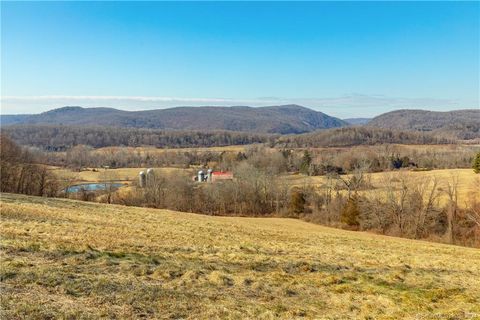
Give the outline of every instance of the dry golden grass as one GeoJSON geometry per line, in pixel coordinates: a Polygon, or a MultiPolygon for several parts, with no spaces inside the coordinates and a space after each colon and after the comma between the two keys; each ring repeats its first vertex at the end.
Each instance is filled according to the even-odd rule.
{"type": "MultiPolygon", "coordinates": [[[[87,170],[79,172],[76,172],[69,169],[56,167],[52,167],[53,172],[57,173],[61,177],[68,176],[74,178],[74,181],[79,183],[82,182],[97,182],[105,180],[105,170],[101,168],[96,168],[97,171],[93,171],[91,167],[87,170]]],[[[140,171],[145,171],[147,168],[119,168],[115,169],[107,169],[107,178],[119,181],[133,181],[138,179],[138,175],[140,171]]],[[[186,169],[168,167],[166,168],[154,168],[157,173],[164,174],[179,172],[185,172],[186,169]]]]}
{"type": "Polygon", "coordinates": [[[1,238],[2,319],[101,318],[291,319],[300,317],[322,319],[472,319],[480,317],[480,250],[474,249],[332,229],[292,219],[214,217],[161,210],[116,206],[65,200],[1,194],[1,238]]]}
{"type": "Polygon", "coordinates": [[[295,148],[292,150],[299,150],[303,149],[321,151],[333,154],[337,154],[345,152],[357,154],[362,151],[367,154],[371,152],[389,156],[393,154],[407,155],[418,154],[416,155],[427,154],[452,154],[466,152],[474,153],[480,151],[480,145],[476,144],[462,144],[457,144],[426,145],[391,144],[377,145],[362,145],[339,147],[327,147],[305,148],[295,148]]]}
{"type": "MultiPolygon", "coordinates": [[[[443,191],[447,189],[447,183],[451,183],[453,178],[458,177],[458,197],[460,206],[464,206],[469,200],[472,194],[480,192],[478,189],[480,185],[480,175],[474,173],[472,169],[446,169],[442,170],[420,171],[398,171],[374,173],[365,175],[370,181],[373,188],[362,193],[368,196],[371,193],[375,193],[382,192],[385,188],[386,181],[391,178],[395,181],[399,182],[400,178],[405,178],[411,183],[420,183],[423,181],[435,178],[438,180],[439,186],[443,191]]],[[[326,183],[326,176],[313,176],[313,177],[302,175],[290,175],[285,177],[289,184],[296,186],[308,185],[321,186],[326,183]]],[[[442,202],[447,201],[447,192],[440,192],[442,202]]]]}
{"type": "MultiPolygon", "coordinates": [[[[478,193],[478,189],[480,185],[480,175],[474,173],[472,169],[444,169],[442,170],[420,171],[412,171],[404,170],[367,174],[369,180],[373,188],[362,193],[368,196],[372,192],[376,193],[384,191],[386,180],[392,178],[398,180],[403,177],[412,182],[421,182],[426,180],[435,178],[438,180],[440,188],[445,191],[447,183],[452,181],[454,177],[458,177],[458,194],[460,206],[465,206],[473,194],[478,193]]],[[[97,171],[88,170],[79,172],[75,172],[69,169],[57,167],[51,167],[54,172],[60,177],[70,177],[72,183],[97,182],[105,180],[105,171],[101,168],[96,168],[97,171]]],[[[310,185],[319,187],[325,184],[327,178],[324,176],[307,176],[298,174],[284,176],[285,181],[292,186],[299,186],[310,185]]],[[[119,168],[117,169],[108,169],[108,179],[119,181],[129,182],[138,180],[138,173],[147,168],[119,168]]],[[[194,169],[186,169],[169,167],[163,168],[154,168],[155,171],[162,174],[194,172],[194,169]]],[[[447,192],[440,192],[441,205],[447,201],[447,192]]]]}
{"type": "Polygon", "coordinates": [[[110,153],[120,149],[130,153],[146,154],[147,153],[151,155],[159,154],[167,152],[187,152],[185,151],[194,152],[242,152],[254,145],[230,145],[232,146],[208,147],[203,147],[181,148],[159,148],[150,146],[138,147],[106,147],[95,149],[95,153],[110,153]]]}

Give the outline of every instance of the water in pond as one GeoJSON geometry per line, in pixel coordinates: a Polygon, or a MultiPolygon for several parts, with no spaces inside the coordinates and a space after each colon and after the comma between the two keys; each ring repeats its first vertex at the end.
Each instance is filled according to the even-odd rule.
{"type": "Polygon", "coordinates": [[[124,185],[121,183],[87,183],[85,184],[80,184],[68,187],[66,191],[72,193],[78,192],[82,190],[89,191],[100,191],[105,190],[110,188],[114,189],[118,189],[124,185]]]}

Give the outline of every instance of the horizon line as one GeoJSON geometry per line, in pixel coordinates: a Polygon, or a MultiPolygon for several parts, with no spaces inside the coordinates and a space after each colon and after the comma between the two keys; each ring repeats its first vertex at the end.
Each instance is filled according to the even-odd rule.
{"type": "Polygon", "coordinates": [[[357,117],[370,118],[390,111],[402,109],[413,110],[422,110],[444,112],[458,110],[475,109],[479,108],[477,100],[463,101],[456,99],[390,97],[382,94],[367,94],[351,93],[335,97],[311,98],[285,98],[281,97],[237,98],[187,98],[183,97],[126,95],[119,96],[111,95],[35,95],[31,96],[7,95],[0,97],[2,107],[0,113],[6,115],[36,114],[67,106],[78,106],[86,108],[102,107],[119,109],[125,111],[133,111],[163,109],[179,107],[227,107],[238,106],[261,107],[284,105],[299,105],[317,111],[324,112],[339,118],[348,118],[357,117]]]}

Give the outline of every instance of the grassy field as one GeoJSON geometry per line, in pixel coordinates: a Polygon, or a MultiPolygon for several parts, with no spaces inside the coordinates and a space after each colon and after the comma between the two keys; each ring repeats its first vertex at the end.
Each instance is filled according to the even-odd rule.
{"type": "MultiPolygon", "coordinates": [[[[264,146],[265,148],[274,150],[276,148],[265,147],[265,144],[252,144],[248,145],[236,145],[216,147],[203,147],[181,148],[159,148],[151,146],[133,147],[106,147],[95,149],[94,152],[103,153],[111,153],[121,149],[129,153],[137,153],[144,154],[148,153],[152,155],[168,152],[182,152],[186,151],[191,152],[234,152],[232,153],[244,152],[250,148],[258,146],[264,146]]],[[[393,144],[388,144],[388,148],[400,153],[414,151],[419,153],[432,152],[458,152],[465,149],[474,151],[480,149],[480,145],[476,144],[463,144],[419,145],[393,144]]],[[[352,150],[360,150],[365,151],[383,149],[387,146],[371,145],[362,145],[358,146],[338,147],[326,147],[308,148],[309,150],[326,151],[344,151],[348,152],[352,150]]],[[[299,151],[300,152],[307,148],[290,148],[290,149],[299,151]]]]}
{"type": "MultiPolygon", "coordinates": [[[[373,173],[367,175],[373,189],[362,192],[367,195],[372,192],[382,192],[385,188],[385,181],[392,177],[398,179],[403,177],[411,181],[421,182],[427,179],[437,178],[441,189],[446,190],[447,183],[452,181],[452,177],[458,177],[459,205],[464,207],[471,197],[477,191],[480,185],[480,175],[475,174],[472,169],[446,169],[442,170],[420,171],[397,171],[373,173]]],[[[59,177],[68,177],[73,180],[71,184],[89,182],[99,182],[105,180],[105,173],[104,169],[99,168],[95,171],[90,170],[78,172],[74,172],[68,169],[56,167],[51,168],[59,177]]],[[[138,178],[138,173],[147,168],[117,168],[117,169],[107,169],[107,180],[111,180],[127,182],[136,181],[138,178]]],[[[292,186],[299,186],[310,185],[320,187],[325,184],[327,178],[324,176],[308,176],[298,174],[294,175],[287,175],[284,177],[288,184],[292,186]]],[[[179,173],[184,173],[189,172],[193,175],[196,171],[195,169],[170,168],[154,168],[155,172],[162,174],[179,173]]],[[[440,200],[444,203],[447,199],[447,194],[441,191],[440,200]]]]}
{"type": "Polygon", "coordinates": [[[327,228],[292,219],[215,217],[160,210],[97,204],[60,199],[51,199],[8,194],[1,194],[1,319],[86,319],[101,318],[284,319],[302,318],[332,319],[480,319],[480,250],[327,228]]]}
{"type": "Polygon", "coordinates": [[[236,145],[216,147],[203,147],[181,148],[159,148],[151,146],[137,147],[106,147],[95,149],[95,153],[110,153],[115,151],[121,149],[129,153],[149,154],[153,156],[167,152],[225,152],[235,152],[233,153],[243,152],[247,149],[256,145],[254,144],[250,145],[236,145]]]}
{"type": "MultiPolygon", "coordinates": [[[[61,168],[57,167],[53,167],[52,170],[60,177],[66,177],[64,176],[72,177],[76,183],[87,182],[97,182],[105,180],[105,170],[101,168],[96,168],[96,171],[92,171],[92,169],[86,170],[79,172],[75,172],[69,169],[61,168]]],[[[115,169],[110,169],[106,170],[108,179],[119,181],[137,181],[140,170],[145,172],[146,168],[117,168],[115,169]]],[[[175,168],[170,167],[166,168],[154,168],[156,173],[165,174],[179,172],[185,172],[187,169],[175,168]]],[[[191,169],[188,169],[190,171],[195,171],[191,169]]]]}
{"type": "MultiPolygon", "coordinates": [[[[375,193],[382,192],[385,188],[386,181],[392,177],[396,182],[395,185],[399,185],[400,178],[404,178],[411,183],[420,183],[426,180],[432,181],[433,177],[438,180],[439,188],[445,191],[449,182],[456,177],[458,180],[458,197],[460,206],[464,206],[469,201],[471,196],[478,192],[480,185],[480,175],[474,173],[473,169],[445,169],[441,170],[421,171],[397,171],[373,173],[366,175],[373,188],[362,193],[367,196],[371,193],[375,193]]],[[[321,186],[326,183],[326,176],[313,176],[311,177],[303,175],[290,175],[285,177],[289,184],[293,186],[301,186],[306,185],[321,186]]],[[[440,196],[441,203],[447,201],[447,194],[441,191],[440,196]]]]}

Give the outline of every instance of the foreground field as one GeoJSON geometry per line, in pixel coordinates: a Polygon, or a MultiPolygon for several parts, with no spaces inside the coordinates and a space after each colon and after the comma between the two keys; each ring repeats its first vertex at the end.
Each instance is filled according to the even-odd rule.
{"type": "Polygon", "coordinates": [[[480,317],[480,250],[331,229],[291,219],[214,217],[161,210],[137,208],[7,194],[1,194],[2,257],[1,261],[2,319],[89,318],[213,318],[288,319],[300,317],[312,318],[441,319],[472,319],[480,317]]]}

